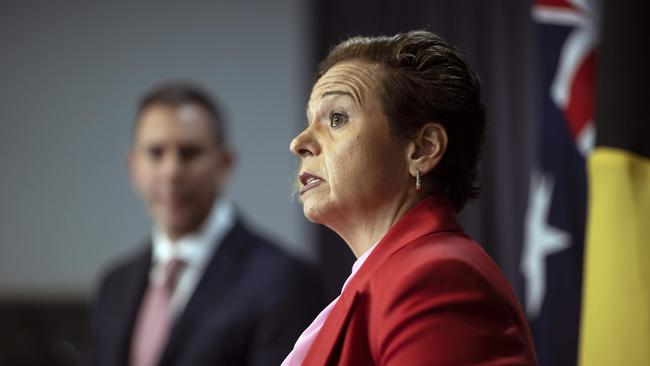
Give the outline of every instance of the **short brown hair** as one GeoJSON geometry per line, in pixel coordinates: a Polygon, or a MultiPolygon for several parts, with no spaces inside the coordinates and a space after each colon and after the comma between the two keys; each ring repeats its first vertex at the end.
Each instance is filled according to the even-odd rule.
{"type": "Polygon", "coordinates": [[[433,191],[446,196],[454,205],[457,211],[461,211],[467,201],[478,196],[479,188],[476,183],[481,149],[484,140],[485,112],[481,97],[481,86],[478,76],[469,64],[465,62],[456,48],[441,37],[431,32],[419,30],[390,36],[368,37],[353,37],[335,46],[318,68],[316,81],[335,65],[344,61],[358,60],[378,65],[381,71],[379,78],[379,93],[385,114],[390,122],[393,132],[400,136],[411,137],[427,122],[438,122],[444,127],[448,135],[447,149],[439,165],[432,171],[433,191]]]}
{"type": "Polygon", "coordinates": [[[135,135],[141,114],[146,108],[152,105],[159,104],[172,108],[176,108],[186,104],[194,104],[203,108],[209,115],[212,125],[217,146],[227,143],[226,128],[222,110],[211,95],[207,91],[196,85],[188,82],[180,81],[171,81],[159,84],[148,91],[141,99],[138,105],[136,120],[134,127],[134,133],[135,135]]]}

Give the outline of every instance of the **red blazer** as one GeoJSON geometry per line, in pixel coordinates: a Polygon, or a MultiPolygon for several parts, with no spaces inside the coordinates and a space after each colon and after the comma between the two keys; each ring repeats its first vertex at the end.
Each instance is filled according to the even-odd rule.
{"type": "Polygon", "coordinates": [[[429,197],[409,212],[386,234],[348,285],[321,329],[303,364],[307,366],[318,365],[348,365],[352,366],[377,365],[413,366],[422,365],[537,365],[533,342],[526,319],[509,283],[497,266],[478,244],[464,234],[456,221],[453,207],[441,198],[429,197]]]}

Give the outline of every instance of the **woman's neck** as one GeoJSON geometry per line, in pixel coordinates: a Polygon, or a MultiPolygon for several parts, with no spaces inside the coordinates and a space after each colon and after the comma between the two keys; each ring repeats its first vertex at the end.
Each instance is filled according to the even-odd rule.
{"type": "Polygon", "coordinates": [[[337,216],[344,218],[339,222],[333,223],[327,226],[341,236],[357,258],[364,254],[367,250],[384,237],[387,232],[412,208],[419,202],[419,198],[415,195],[406,195],[398,200],[373,207],[372,209],[358,210],[359,211],[350,210],[346,211],[344,215],[337,216]]]}

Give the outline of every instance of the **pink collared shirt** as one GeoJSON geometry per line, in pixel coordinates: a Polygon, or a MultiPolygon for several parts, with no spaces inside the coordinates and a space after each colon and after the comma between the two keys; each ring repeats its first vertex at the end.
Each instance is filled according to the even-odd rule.
{"type": "MultiPolygon", "coordinates": [[[[314,341],[327,318],[340,297],[339,295],[323,310],[318,315],[306,330],[302,333],[294,346],[293,350],[289,354],[282,363],[281,366],[301,366],[314,341]]],[[[351,273],[344,283],[341,293],[345,290],[346,286],[358,271],[363,264],[374,249],[378,243],[376,243],[356,260],[352,267],[351,273]]]]}

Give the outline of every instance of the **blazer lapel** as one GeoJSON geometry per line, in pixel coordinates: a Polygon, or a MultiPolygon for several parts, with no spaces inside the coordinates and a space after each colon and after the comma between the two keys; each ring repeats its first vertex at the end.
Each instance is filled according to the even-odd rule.
{"type": "Polygon", "coordinates": [[[356,274],[350,281],[322,327],[304,361],[304,365],[326,365],[332,362],[341,351],[346,329],[365,286],[376,269],[391,255],[408,244],[426,235],[439,232],[462,230],[455,220],[455,213],[453,207],[448,201],[436,196],[431,196],[424,200],[406,214],[398,223],[394,225],[380,241],[356,274]]]}
{"type": "Polygon", "coordinates": [[[305,365],[326,365],[330,363],[330,358],[335,356],[340,350],[341,343],[344,337],[342,333],[347,327],[358,299],[359,293],[355,291],[351,293],[342,294],[337,303],[332,310],[316,338],[303,363],[305,365]]]}
{"type": "Polygon", "coordinates": [[[135,259],[125,277],[126,280],[122,284],[124,293],[114,301],[120,301],[120,305],[114,307],[117,309],[114,317],[109,321],[114,322],[118,334],[115,355],[115,365],[123,365],[128,364],[130,353],[132,333],[142,298],[148,282],[148,277],[151,260],[151,242],[146,247],[147,249],[135,259]]]}

